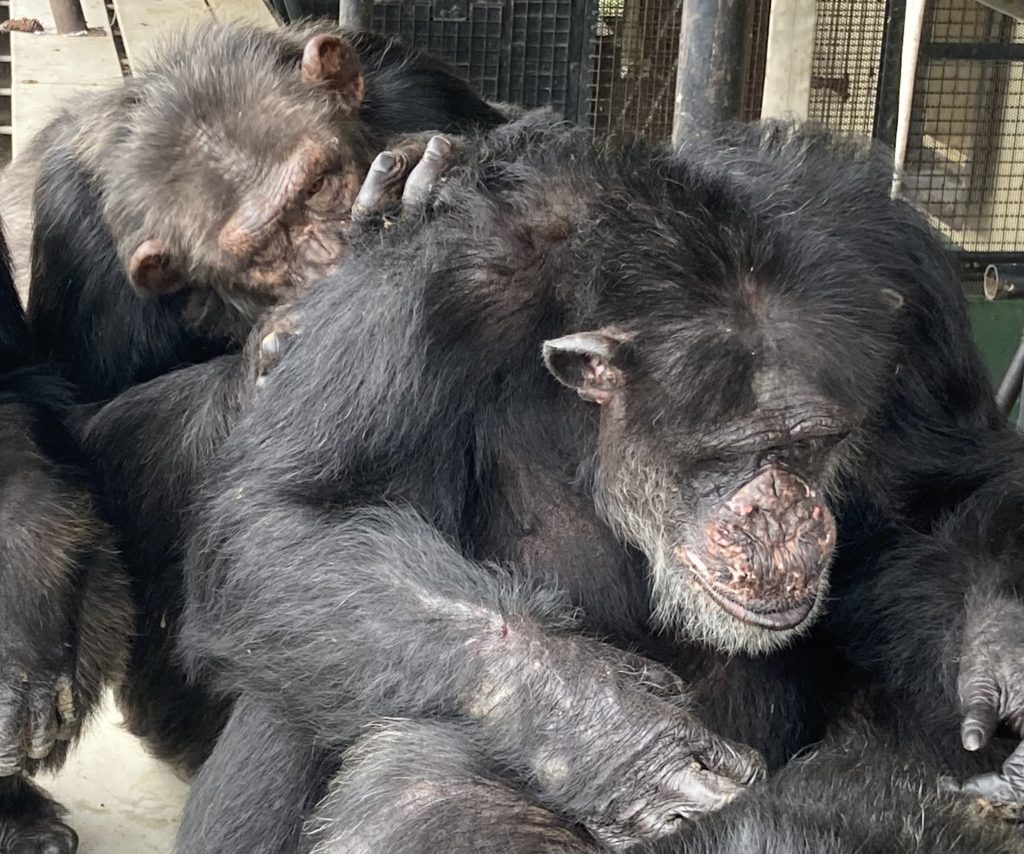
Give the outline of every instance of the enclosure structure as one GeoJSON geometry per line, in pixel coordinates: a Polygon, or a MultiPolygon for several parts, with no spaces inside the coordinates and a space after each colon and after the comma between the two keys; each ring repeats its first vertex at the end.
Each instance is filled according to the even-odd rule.
{"type": "Polygon", "coordinates": [[[63,104],[81,92],[113,86],[143,63],[156,41],[190,23],[210,18],[226,21],[242,21],[273,27],[278,23],[264,0],[81,0],[87,29],[84,33],[62,35],[57,32],[49,0],[0,0],[0,23],[17,20],[23,31],[0,31],[0,166],[18,153],[63,104]]]}
{"type": "MultiPolygon", "coordinates": [[[[533,107],[548,106],[602,134],[637,135],[660,141],[670,138],[677,106],[677,75],[684,7],[714,0],[345,0],[376,29],[446,58],[487,98],[533,107]]],[[[1024,23],[976,0],[928,0],[916,80],[904,191],[924,209],[961,257],[968,292],[980,294],[984,271],[1024,291],[1024,23]]],[[[763,100],[769,114],[784,113],[813,118],[836,130],[865,134],[891,145],[895,138],[905,0],[748,0],[739,4],[743,40],[736,58],[743,85],[736,113],[745,120],[760,116],[763,100]]],[[[0,0],[0,18],[33,17],[44,23],[44,33],[0,33],[0,158],[10,157],[64,98],[83,88],[110,85],[140,61],[154,39],[185,21],[207,15],[254,20],[273,27],[276,18],[339,14],[336,0],[242,0],[83,0],[90,35],[60,38],[53,32],[48,0],[0,0]]],[[[992,1],[1002,9],[1024,8],[1018,0],[992,1]]]]}

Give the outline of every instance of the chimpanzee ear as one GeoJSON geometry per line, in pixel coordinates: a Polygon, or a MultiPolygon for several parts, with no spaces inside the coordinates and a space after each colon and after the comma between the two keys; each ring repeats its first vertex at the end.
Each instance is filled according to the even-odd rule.
{"type": "Polygon", "coordinates": [[[337,36],[326,34],[319,34],[309,40],[304,49],[301,66],[303,78],[308,82],[324,84],[339,97],[341,102],[350,113],[358,110],[363,100],[365,89],[365,83],[361,64],[353,46],[337,36]]]}
{"type": "Polygon", "coordinates": [[[174,292],[185,286],[185,279],[171,264],[167,248],[161,241],[150,239],[140,244],[133,253],[128,266],[129,280],[134,288],[144,295],[157,296],[174,292]]]}
{"type": "Polygon", "coordinates": [[[573,334],[544,342],[543,355],[547,368],[561,383],[575,389],[582,398],[604,405],[611,399],[612,393],[621,388],[624,383],[623,372],[614,363],[617,350],[623,339],[602,331],[593,331],[573,334]]]}

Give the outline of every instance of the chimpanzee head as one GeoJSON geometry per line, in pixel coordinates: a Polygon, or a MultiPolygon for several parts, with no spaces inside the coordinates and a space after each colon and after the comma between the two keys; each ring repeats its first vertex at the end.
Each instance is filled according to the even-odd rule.
{"type": "Polygon", "coordinates": [[[855,461],[859,443],[885,397],[896,366],[896,318],[903,298],[854,243],[815,225],[815,212],[780,207],[757,214],[748,196],[729,192],[727,182],[709,186],[684,173],[667,183],[680,190],[651,193],[648,206],[634,190],[627,218],[608,209],[599,216],[601,239],[577,255],[594,283],[581,315],[591,326],[545,343],[544,359],[555,377],[601,408],[595,486],[597,509],[621,536],[647,555],[651,568],[655,614],[662,623],[689,637],[731,651],[762,653],[780,647],[812,624],[827,602],[830,563],[838,534],[833,508],[842,473],[855,461]]]}
{"type": "Polygon", "coordinates": [[[229,299],[275,302],[320,279],[343,253],[350,208],[379,144],[359,115],[365,89],[364,71],[353,45],[335,33],[310,29],[275,32],[210,24],[168,49],[151,70],[126,83],[124,127],[106,159],[106,214],[132,285],[141,293],[159,295],[197,284],[209,285],[229,299]]]}

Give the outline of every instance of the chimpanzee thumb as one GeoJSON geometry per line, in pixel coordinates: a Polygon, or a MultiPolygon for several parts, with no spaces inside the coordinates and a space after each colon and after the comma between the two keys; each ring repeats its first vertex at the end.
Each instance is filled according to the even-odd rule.
{"type": "Polygon", "coordinates": [[[962,744],[966,750],[975,751],[985,746],[993,736],[1000,722],[999,697],[999,689],[995,679],[986,672],[974,674],[963,681],[959,692],[962,716],[961,731],[962,744]]]}

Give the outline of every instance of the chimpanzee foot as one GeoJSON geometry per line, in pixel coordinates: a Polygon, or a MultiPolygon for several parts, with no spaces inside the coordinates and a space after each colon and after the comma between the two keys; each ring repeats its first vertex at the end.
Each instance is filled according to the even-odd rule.
{"type": "Polygon", "coordinates": [[[63,810],[40,789],[21,776],[15,776],[0,779],[0,854],[75,854],[78,848],[78,837],[74,830],[59,819],[63,810]]]}
{"type": "Polygon", "coordinates": [[[428,200],[431,191],[451,165],[456,147],[451,138],[441,135],[434,135],[425,140],[422,135],[399,144],[389,151],[381,152],[372,164],[352,209],[353,221],[360,224],[372,223],[381,220],[387,225],[402,217],[419,211],[428,200]]]}
{"type": "Polygon", "coordinates": [[[255,359],[256,387],[263,387],[269,375],[280,362],[284,355],[293,343],[296,336],[300,334],[303,326],[301,313],[292,305],[283,305],[271,311],[257,333],[259,339],[255,359]]]}

